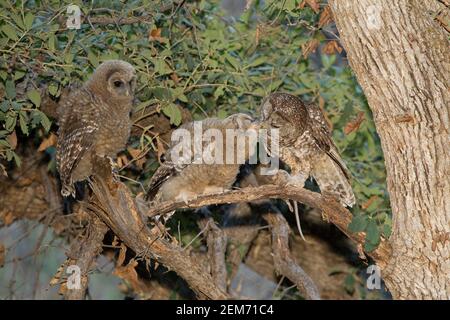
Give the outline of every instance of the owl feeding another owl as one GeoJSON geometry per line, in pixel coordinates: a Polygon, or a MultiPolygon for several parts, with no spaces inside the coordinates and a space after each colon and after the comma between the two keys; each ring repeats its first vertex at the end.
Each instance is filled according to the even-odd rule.
{"type": "MultiPolygon", "coordinates": [[[[299,98],[293,95],[285,93],[273,93],[264,99],[261,106],[261,120],[263,128],[277,128],[279,132],[279,158],[290,167],[290,175],[286,175],[287,182],[302,187],[309,176],[313,177],[317,183],[322,193],[330,194],[336,197],[342,205],[352,207],[355,203],[355,197],[350,184],[350,173],[341,157],[337,148],[333,141],[331,132],[320,107],[314,104],[306,104],[299,98]]],[[[271,151],[268,142],[265,146],[269,155],[271,151]]]]}
{"type": "Polygon", "coordinates": [[[130,117],[136,82],[136,74],[133,66],[126,62],[118,60],[109,60],[100,64],[87,82],[79,89],[70,93],[66,100],[61,102],[59,114],[59,124],[56,161],[62,184],[61,194],[64,196],[75,195],[74,183],[88,178],[93,172],[93,164],[94,156],[111,158],[116,156],[125,146],[129,136],[132,123],[130,117]]]}
{"type": "Polygon", "coordinates": [[[238,161],[237,155],[242,154],[244,163],[253,153],[251,140],[246,140],[248,129],[256,129],[258,125],[251,117],[245,114],[239,113],[230,116],[224,119],[210,118],[201,121],[191,122],[181,126],[178,130],[184,130],[188,137],[188,146],[191,150],[183,161],[174,158],[174,150],[179,145],[179,141],[172,140],[170,145],[165,154],[165,160],[153,175],[149,184],[147,199],[155,203],[165,201],[186,201],[199,195],[220,193],[230,189],[235,181],[242,163],[238,161]],[[220,147],[223,152],[219,157],[221,161],[213,161],[207,164],[203,161],[195,163],[194,143],[200,143],[204,151],[211,147],[220,147]],[[222,139],[203,139],[210,130],[217,130],[222,139]],[[195,125],[201,125],[201,136],[195,136],[195,125]],[[241,149],[238,142],[239,137],[244,139],[245,146],[241,149]],[[226,139],[231,132],[236,135],[234,139],[226,139]],[[226,159],[227,153],[230,158],[226,159]]]}

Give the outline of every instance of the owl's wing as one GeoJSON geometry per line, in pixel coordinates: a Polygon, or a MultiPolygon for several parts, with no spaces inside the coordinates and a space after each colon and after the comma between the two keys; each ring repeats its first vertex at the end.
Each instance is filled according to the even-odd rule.
{"type": "Polygon", "coordinates": [[[146,200],[149,201],[153,200],[157,193],[161,185],[171,177],[176,174],[176,168],[174,164],[170,162],[165,162],[158,168],[151,178],[146,196],[146,200]]]}
{"type": "Polygon", "coordinates": [[[67,193],[73,193],[71,177],[73,171],[85,153],[93,147],[95,139],[95,135],[98,130],[98,112],[97,108],[89,103],[87,99],[80,99],[76,102],[76,95],[69,98],[67,102],[62,106],[65,108],[73,108],[68,112],[64,113],[60,120],[58,133],[57,154],[56,158],[58,170],[60,174],[63,186],[62,192],[67,193]]]}
{"type": "Polygon", "coordinates": [[[308,114],[311,121],[310,129],[317,144],[319,148],[326,152],[341,169],[347,179],[351,179],[351,175],[347,167],[343,161],[338,151],[337,147],[332,139],[332,133],[323,114],[321,108],[316,104],[312,103],[307,105],[308,114]]]}

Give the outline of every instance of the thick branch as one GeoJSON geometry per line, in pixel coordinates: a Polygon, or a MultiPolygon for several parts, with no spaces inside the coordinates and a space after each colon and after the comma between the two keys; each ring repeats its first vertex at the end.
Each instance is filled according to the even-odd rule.
{"type": "MultiPolygon", "coordinates": [[[[332,198],[324,196],[323,195],[290,185],[266,185],[259,187],[249,187],[239,190],[232,191],[221,194],[203,196],[184,202],[165,202],[147,211],[145,215],[150,217],[172,211],[179,208],[195,208],[215,204],[246,202],[263,199],[272,198],[291,199],[296,201],[321,210],[323,215],[328,221],[332,223],[351,239],[358,244],[363,244],[365,240],[365,234],[361,232],[359,233],[353,233],[348,230],[348,226],[352,219],[352,214],[332,198]]],[[[375,250],[368,253],[377,263],[381,268],[384,268],[391,252],[390,246],[385,239],[381,239],[380,245],[375,250]]]]}
{"type": "Polygon", "coordinates": [[[208,217],[200,221],[201,227],[207,228],[206,235],[206,239],[208,250],[208,255],[211,272],[212,277],[217,287],[226,292],[227,288],[227,271],[226,267],[225,258],[227,243],[227,239],[224,231],[218,227],[212,217],[208,217]]]}
{"type": "Polygon", "coordinates": [[[66,300],[84,300],[88,284],[88,273],[92,268],[95,262],[95,260],[102,250],[103,239],[108,229],[106,225],[96,216],[92,215],[90,223],[87,229],[87,237],[80,242],[78,238],[74,239],[69,255],[69,259],[66,263],[67,266],[72,265],[76,265],[80,268],[81,274],[81,287],[78,289],[67,289],[64,296],[66,300]]]}
{"type": "Polygon", "coordinates": [[[157,227],[150,230],[144,222],[127,187],[121,183],[117,182],[112,182],[107,186],[103,180],[98,178],[90,184],[96,198],[90,207],[113,231],[125,244],[139,255],[151,257],[169,269],[174,271],[187,282],[190,287],[200,298],[217,299],[227,299],[227,294],[215,285],[211,276],[202,270],[201,266],[192,260],[188,253],[178,246],[171,243],[165,239],[157,227]]]}

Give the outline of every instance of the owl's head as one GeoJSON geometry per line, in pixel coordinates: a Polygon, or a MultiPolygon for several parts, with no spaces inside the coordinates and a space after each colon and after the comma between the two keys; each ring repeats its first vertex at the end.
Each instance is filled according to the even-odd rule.
{"type": "Polygon", "coordinates": [[[128,100],[132,100],[133,98],[136,85],[136,73],[134,67],[127,62],[120,60],[108,60],[99,65],[89,81],[90,86],[95,88],[96,93],[99,93],[106,96],[103,98],[112,99],[116,99],[120,100],[124,99],[128,100]]]}
{"type": "Polygon", "coordinates": [[[253,118],[249,115],[242,113],[239,113],[228,116],[225,121],[229,121],[233,126],[233,128],[245,130],[250,129],[257,129],[258,125],[253,118]]]}
{"type": "Polygon", "coordinates": [[[307,111],[301,99],[293,95],[285,93],[272,93],[263,100],[261,106],[261,115],[260,119],[263,128],[278,128],[281,134],[294,131],[302,128],[302,124],[307,121],[307,111]]]}

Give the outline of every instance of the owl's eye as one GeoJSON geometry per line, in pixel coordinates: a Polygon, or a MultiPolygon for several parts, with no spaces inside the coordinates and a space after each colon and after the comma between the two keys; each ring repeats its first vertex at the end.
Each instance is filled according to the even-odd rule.
{"type": "Polygon", "coordinates": [[[114,81],[114,83],[113,83],[116,88],[119,88],[123,86],[123,82],[121,81],[114,81]]]}
{"type": "Polygon", "coordinates": [[[160,163],[164,163],[166,160],[165,154],[162,154],[160,157],[160,163]]]}

